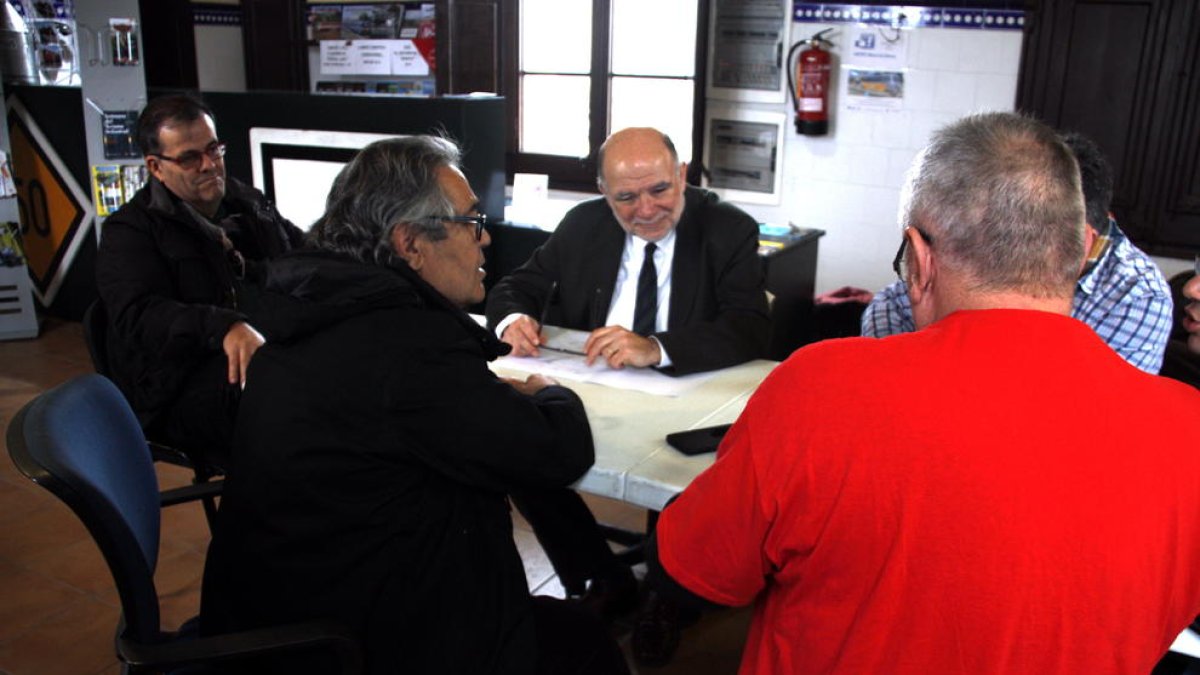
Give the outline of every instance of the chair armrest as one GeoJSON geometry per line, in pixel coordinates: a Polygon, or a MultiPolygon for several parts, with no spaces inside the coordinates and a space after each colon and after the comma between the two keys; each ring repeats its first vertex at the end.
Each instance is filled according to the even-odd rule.
{"type": "Polygon", "coordinates": [[[357,675],[363,671],[362,655],[358,642],[347,630],[336,624],[321,622],[310,622],[272,627],[214,636],[183,639],[152,645],[137,643],[119,637],[117,641],[118,656],[132,667],[168,670],[182,666],[245,658],[303,649],[324,648],[337,654],[340,674],[357,675]]]}
{"type": "Polygon", "coordinates": [[[205,498],[218,496],[223,492],[223,479],[188,485],[163,491],[160,494],[160,504],[164,507],[200,500],[205,498]]]}

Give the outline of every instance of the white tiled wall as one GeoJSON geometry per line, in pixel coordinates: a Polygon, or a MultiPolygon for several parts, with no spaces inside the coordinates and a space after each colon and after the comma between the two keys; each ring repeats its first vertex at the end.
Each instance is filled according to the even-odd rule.
{"type": "MultiPolygon", "coordinates": [[[[904,109],[896,112],[853,111],[846,109],[844,99],[836,101],[829,135],[822,137],[797,136],[789,123],[783,156],[783,197],[780,206],[740,205],[763,222],[787,223],[826,230],[821,241],[817,282],[818,293],[849,285],[875,290],[893,280],[890,263],[900,240],[896,218],[904,171],[934,130],[966,113],[989,110],[1013,110],[1022,41],[1022,31],[965,29],[935,27],[904,30],[904,39],[908,40],[904,109]]],[[[833,38],[836,45],[848,40],[849,27],[796,22],[793,27],[793,41],[831,26],[838,29],[833,38]]],[[[791,120],[791,108],[789,103],[776,106],[746,104],[748,108],[785,111],[791,120]]],[[[845,90],[845,72],[839,74],[835,95],[845,90]]],[[[837,60],[840,49],[832,49],[837,60]]]]}

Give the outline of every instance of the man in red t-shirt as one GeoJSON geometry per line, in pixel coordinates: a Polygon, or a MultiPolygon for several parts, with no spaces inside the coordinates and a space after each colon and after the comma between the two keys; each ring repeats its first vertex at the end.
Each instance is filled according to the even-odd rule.
{"type": "Polygon", "coordinates": [[[1008,112],[964,118],[937,133],[914,168],[901,213],[904,229],[896,270],[907,283],[919,331],[886,339],[829,340],[797,352],[764,382],[724,441],[714,464],[663,512],[650,553],[650,580],[677,599],[755,607],[741,673],[1147,673],[1200,608],[1200,453],[1178,441],[1175,429],[1200,428],[1200,394],[1180,383],[1145,374],[1123,361],[1085,325],[1069,317],[1073,287],[1084,258],[1082,205],[1077,165],[1051,128],[1008,112]]]}

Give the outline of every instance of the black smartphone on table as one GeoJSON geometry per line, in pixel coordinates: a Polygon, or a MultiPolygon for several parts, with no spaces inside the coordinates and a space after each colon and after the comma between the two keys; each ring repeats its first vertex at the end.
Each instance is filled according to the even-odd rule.
{"type": "Polygon", "coordinates": [[[719,445],[724,435],[732,425],[728,424],[719,425],[694,429],[686,431],[671,433],[666,436],[667,443],[685,455],[697,455],[715,451],[719,445]]]}

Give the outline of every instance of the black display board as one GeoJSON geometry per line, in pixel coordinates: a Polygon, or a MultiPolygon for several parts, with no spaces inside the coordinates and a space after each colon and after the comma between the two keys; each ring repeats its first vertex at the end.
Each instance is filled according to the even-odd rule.
{"type": "MultiPolygon", "coordinates": [[[[216,114],[219,136],[229,145],[225,161],[228,174],[250,183],[251,167],[249,132],[252,127],[360,132],[404,135],[440,132],[457,141],[463,150],[463,171],[480,200],[482,210],[493,220],[503,219],[505,178],[504,170],[506,135],[503,98],[411,98],[322,95],[282,92],[243,92],[204,93],[203,98],[216,114]]],[[[177,92],[153,89],[150,97],[177,92]]]]}
{"type": "MultiPolygon", "coordinates": [[[[255,92],[251,93],[209,93],[202,96],[215,112],[220,137],[228,143],[227,174],[251,183],[249,128],[262,127],[347,131],[389,134],[443,133],[455,139],[464,150],[463,170],[481,201],[482,210],[497,221],[503,218],[505,181],[504,164],[505,131],[503,98],[463,99],[456,98],[414,99],[255,92]]],[[[91,189],[84,134],[83,105],[78,88],[6,86],[6,95],[21,99],[75,180],[89,196],[91,189]]],[[[78,320],[95,297],[95,234],[89,231],[68,271],[52,306],[45,309],[49,315],[78,320]]],[[[150,97],[178,92],[174,90],[151,90],[150,97]]]]}

